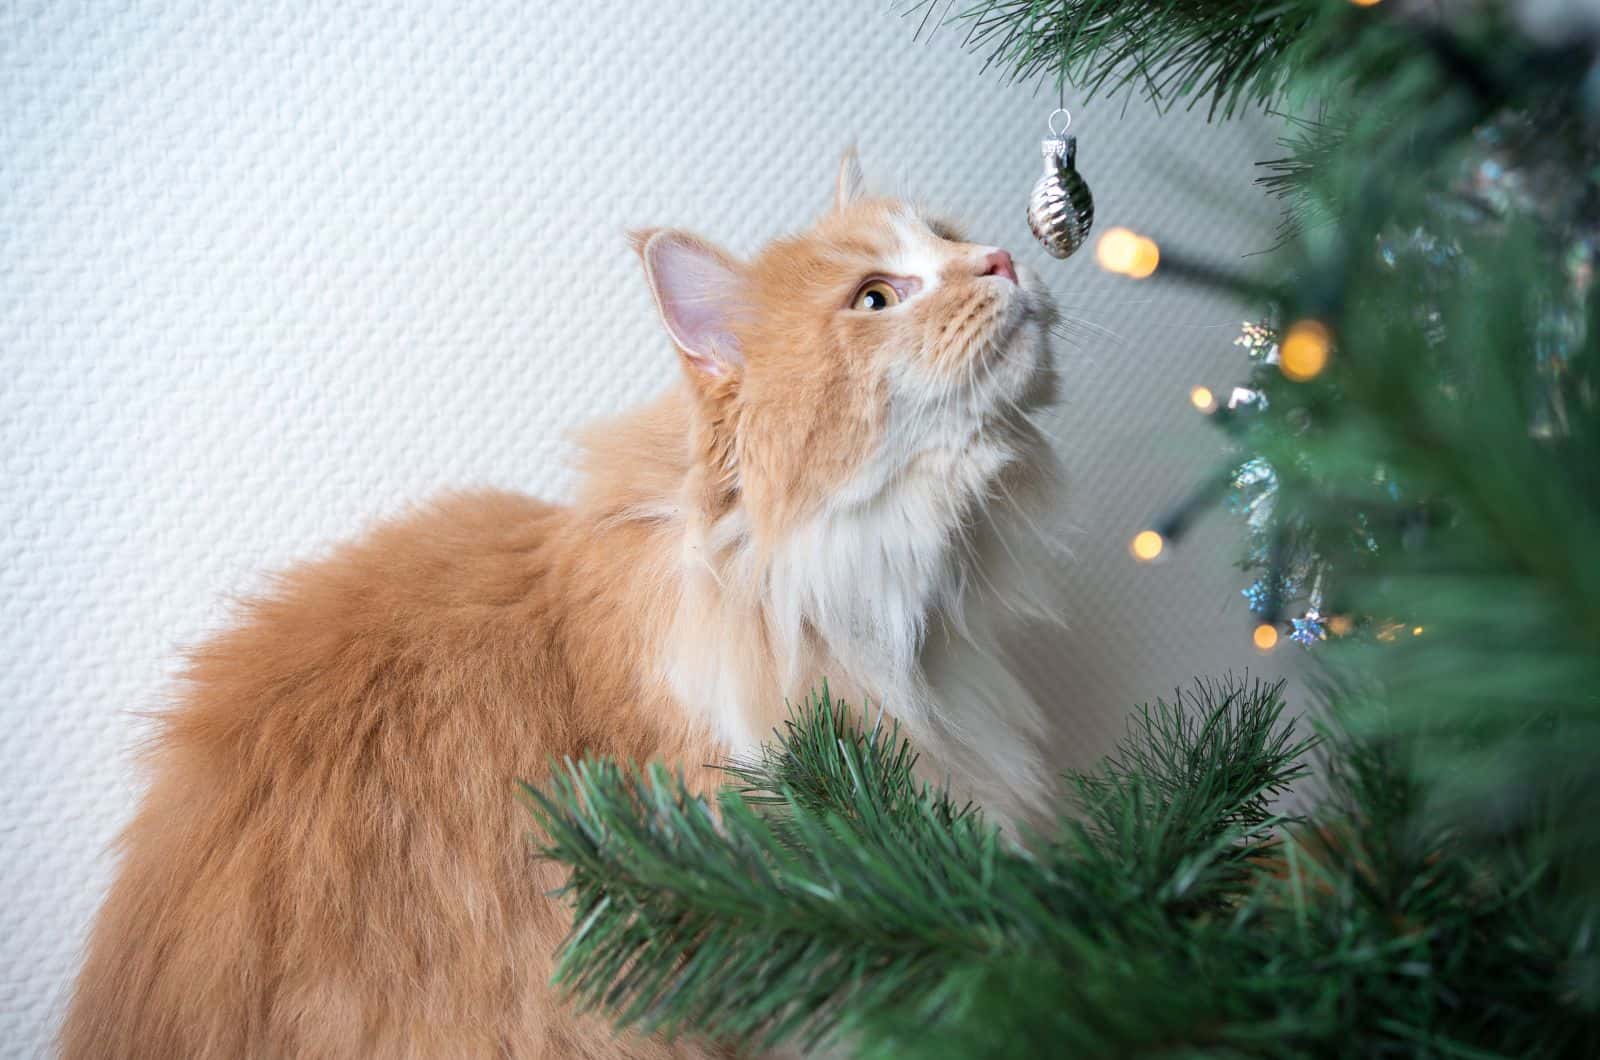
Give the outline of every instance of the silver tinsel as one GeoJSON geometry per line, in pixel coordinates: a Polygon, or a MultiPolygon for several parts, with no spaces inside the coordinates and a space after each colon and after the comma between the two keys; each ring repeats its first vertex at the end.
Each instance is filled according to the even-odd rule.
{"type": "Polygon", "coordinates": [[[1029,203],[1028,220],[1033,233],[1043,247],[1057,259],[1067,258],[1081,247],[1088,237],[1094,214],[1093,198],[1089,188],[1075,167],[1076,137],[1061,137],[1043,140],[1041,145],[1046,169],[1035,186],[1029,203]]]}

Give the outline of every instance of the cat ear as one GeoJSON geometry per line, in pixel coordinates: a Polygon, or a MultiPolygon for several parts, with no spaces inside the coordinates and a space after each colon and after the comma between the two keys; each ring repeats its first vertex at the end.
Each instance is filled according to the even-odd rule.
{"type": "Polygon", "coordinates": [[[864,176],[856,148],[853,144],[845,150],[840,159],[837,174],[834,207],[838,209],[845,207],[862,197],[864,186],[864,176]]]}
{"type": "Polygon", "coordinates": [[[743,355],[732,326],[745,307],[745,280],[738,263],[720,249],[688,233],[675,230],[653,230],[630,234],[643,262],[646,276],[664,325],[691,369],[709,378],[734,374],[743,364],[743,355]]]}

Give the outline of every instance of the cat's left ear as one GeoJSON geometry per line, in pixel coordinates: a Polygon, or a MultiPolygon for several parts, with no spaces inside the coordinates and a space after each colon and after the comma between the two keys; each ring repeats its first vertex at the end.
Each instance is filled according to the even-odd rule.
{"type": "Polygon", "coordinates": [[[861,198],[864,193],[865,180],[856,147],[852,145],[843,152],[839,163],[836,181],[834,208],[838,209],[846,207],[861,198]]]}
{"type": "Polygon", "coordinates": [[[647,279],[663,323],[684,358],[691,375],[702,381],[735,375],[743,366],[743,354],[734,326],[747,305],[746,282],[741,265],[726,252],[687,232],[667,229],[631,233],[631,237],[643,263],[647,279]]]}

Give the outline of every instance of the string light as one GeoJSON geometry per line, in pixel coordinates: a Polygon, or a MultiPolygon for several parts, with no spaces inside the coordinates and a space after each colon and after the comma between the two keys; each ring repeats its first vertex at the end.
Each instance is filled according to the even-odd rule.
{"type": "Polygon", "coordinates": [[[1257,626],[1253,632],[1252,639],[1257,649],[1263,652],[1271,651],[1276,645],[1279,639],[1278,631],[1274,625],[1268,623],[1264,623],[1257,626]]]}
{"type": "Polygon", "coordinates": [[[1147,238],[1140,238],[1138,245],[1138,250],[1133,268],[1128,275],[1136,279],[1141,279],[1149,276],[1155,272],[1160,260],[1159,248],[1155,242],[1147,238]]]}
{"type": "Polygon", "coordinates": [[[1124,274],[1130,269],[1137,254],[1138,235],[1125,228],[1115,227],[1105,232],[1098,241],[1096,247],[1096,261],[1102,268],[1113,273],[1124,274]]]}
{"type": "Polygon", "coordinates": [[[1319,321],[1312,319],[1302,319],[1290,326],[1280,344],[1279,351],[1279,368],[1287,378],[1297,382],[1310,381],[1322,372],[1328,361],[1331,344],[1331,335],[1327,327],[1319,321]]]}
{"type": "Polygon", "coordinates": [[[1382,0],[1349,0],[1354,6],[1363,7],[1367,7],[1374,6],[1382,0]]]}
{"type": "Polygon", "coordinates": [[[1348,635],[1354,628],[1354,624],[1351,618],[1345,615],[1335,615],[1328,618],[1327,627],[1330,633],[1338,638],[1348,635]]]}
{"type": "Polygon", "coordinates": [[[1218,405],[1215,395],[1207,386],[1195,386],[1190,392],[1189,397],[1191,404],[1200,412],[1208,414],[1214,411],[1218,405]]]}
{"type": "Polygon", "coordinates": [[[1413,636],[1421,636],[1425,630],[1423,626],[1420,625],[1413,627],[1411,631],[1413,636]]]}
{"type": "Polygon", "coordinates": [[[1138,279],[1146,278],[1155,272],[1159,262],[1159,248],[1154,241],[1123,227],[1114,227],[1105,232],[1098,241],[1096,247],[1096,261],[1106,271],[1138,279]]]}
{"type": "Polygon", "coordinates": [[[1160,533],[1154,530],[1144,530],[1134,536],[1130,544],[1130,550],[1135,558],[1143,562],[1151,562],[1161,555],[1165,547],[1165,539],[1160,533]]]}

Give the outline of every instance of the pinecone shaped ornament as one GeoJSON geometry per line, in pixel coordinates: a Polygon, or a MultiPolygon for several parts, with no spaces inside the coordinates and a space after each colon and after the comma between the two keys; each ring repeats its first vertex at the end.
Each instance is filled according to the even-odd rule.
{"type": "Polygon", "coordinates": [[[1054,129],[1055,116],[1067,112],[1059,110],[1051,118],[1052,137],[1041,142],[1045,171],[1034,187],[1028,210],[1030,228],[1041,245],[1055,258],[1064,259],[1076,252],[1086,241],[1093,222],[1094,204],[1089,187],[1075,168],[1076,138],[1063,136],[1070,123],[1070,114],[1060,133],[1054,129]]]}

